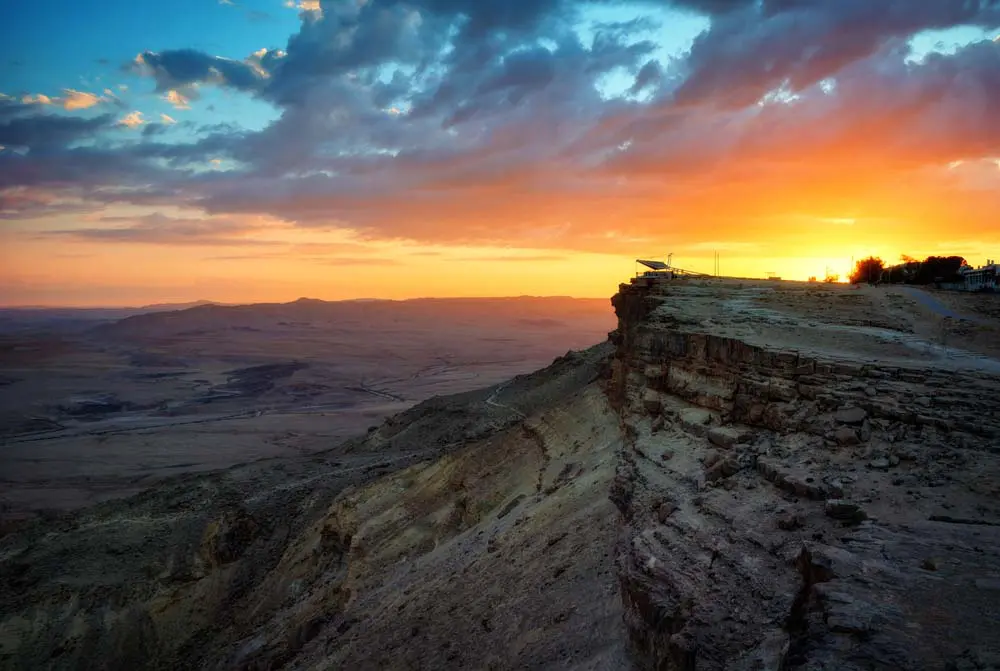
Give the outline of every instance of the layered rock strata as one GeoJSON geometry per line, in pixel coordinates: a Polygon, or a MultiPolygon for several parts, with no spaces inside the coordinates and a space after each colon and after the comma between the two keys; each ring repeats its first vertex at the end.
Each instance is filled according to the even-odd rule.
{"type": "Polygon", "coordinates": [[[712,281],[638,282],[623,286],[613,301],[619,320],[607,394],[620,416],[626,442],[611,493],[625,520],[616,561],[631,646],[639,667],[650,669],[877,669],[996,668],[1000,655],[1000,381],[981,358],[955,351],[939,357],[888,336],[884,352],[870,349],[883,331],[759,309],[760,288],[713,286],[712,281]],[[794,350],[784,345],[795,328],[814,334],[794,350]]]}
{"type": "Polygon", "coordinates": [[[186,475],[127,500],[110,502],[0,538],[0,669],[24,669],[490,669],[621,668],[628,664],[613,558],[619,515],[607,496],[621,444],[617,420],[601,388],[600,372],[611,348],[606,344],[561,358],[546,369],[485,390],[430,400],[389,420],[363,438],[310,457],[259,462],[208,475],[186,475]]]}

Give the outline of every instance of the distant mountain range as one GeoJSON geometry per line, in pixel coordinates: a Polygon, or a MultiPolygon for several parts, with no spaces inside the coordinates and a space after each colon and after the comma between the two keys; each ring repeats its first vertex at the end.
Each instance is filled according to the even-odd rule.
{"type": "Polygon", "coordinates": [[[187,303],[167,304],[155,304],[138,307],[89,307],[83,308],[43,306],[24,306],[0,308],[0,333],[10,333],[56,329],[63,331],[72,331],[92,327],[95,323],[112,322],[138,315],[170,311],[176,311],[211,305],[222,305],[209,301],[196,301],[187,303]]]}
{"type": "Polygon", "coordinates": [[[231,305],[214,301],[206,300],[197,300],[197,301],[182,303],[159,303],[146,305],[135,309],[145,311],[158,311],[181,310],[207,305],[231,305]]]}
{"type": "Polygon", "coordinates": [[[305,298],[286,303],[264,303],[244,305],[225,305],[208,303],[185,309],[138,312],[98,327],[103,335],[110,337],[136,338],[182,336],[232,330],[243,331],[285,332],[289,329],[305,328],[376,329],[383,331],[435,331],[447,325],[449,329],[475,328],[476,332],[493,327],[499,330],[546,326],[564,326],[577,320],[593,317],[606,319],[608,302],[603,299],[579,299],[556,297],[517,297],[513,298],[431,298],[403,300],[352,300],[331,302],[305,298]]]}
{"type": "Polygon", "coordinates": [[[465,322],[471,324],[514,324],[523,319],[525,325],[537,326],[554,317],[558,319],[575,314],[605,314],[607,299],[579,299],[564,297],[538,297],[520,296],[499,298],[424,298],[404,300],[360,299],[329,301],[304,297],[288,303],[228,304],[205,300],[183,303],[164,303],[133,307],[87,308],[57,307],[26,307],[0,308],[0,333],[55,331],[67,332],[88,330],[96,326],[108,335],[129,337],[203,330],[248,329],[330,324],[344,322],[382,328],[391,323],[407,324],[409,328],[434,327],[436,321],[443,319],[448,323],[465,322]]]}

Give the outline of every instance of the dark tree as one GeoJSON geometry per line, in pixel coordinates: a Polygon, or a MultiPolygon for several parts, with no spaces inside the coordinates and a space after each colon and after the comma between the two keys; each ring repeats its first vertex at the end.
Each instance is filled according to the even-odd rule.
{"type": "Polygon", "coordinates": [[[961,282],[962,278],[959,271],[966,263],[965,259],[959,256],[939,257],[932,256],[920,261],[903,254],[901,258],[902,263],[888,268],[887,279],[889,283],[901,283],[923,285],[948,282],[961,282]]]}
{"type": "Polygon", "coordinates": [[[930,256],[922,262],[913,280],[914,284],[929,284],[939,282],[957,282],[962,280],[958,270],[966,263],[965,259],[959,256],[942,257],[930,256]]]}
{"type": "Polygon", "coordinates": [[[857,261],[854,269],[849,278],[851,283],[858,284],[865,282],[872,284],[879,282],[884,268],[884,263],[879,257],[870,257],[857,261]]]}

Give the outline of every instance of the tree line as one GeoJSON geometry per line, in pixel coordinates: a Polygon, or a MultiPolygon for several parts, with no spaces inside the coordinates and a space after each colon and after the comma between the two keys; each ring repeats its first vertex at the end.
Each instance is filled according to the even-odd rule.
{"type": "Polygon", "coordinates": [[[854,284],[867,283],[872,284],[881,283],[927,285],[928,284],[962,282],[960,269],[968,263],[961,256],[930,256],[921,261],[903,254],[900,264],[887,266],[881,258],[873,256],[857,261],[849,279],[854,284]]]}

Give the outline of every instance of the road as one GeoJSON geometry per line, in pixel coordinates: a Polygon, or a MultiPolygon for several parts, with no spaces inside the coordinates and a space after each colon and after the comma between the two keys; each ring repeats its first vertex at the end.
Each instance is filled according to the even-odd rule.
{"type": "Polygon", "coordinates": [[[495,400],[500,393],[507,387],[510,381],[499,384],[485,402],[488,405],[506,410],[516,415],[519,419],[523,420],[527,418],[524,413],[508,405],[502,403],[495,400]]]}
{"type": "Polygon", "coordinates": [[[924,307],[943,317],[980,323],[984,322],[980,318],[957,313],[946,306],[924,290],[912,287],[901,287],[902,291],[914,299],[924,307]]]}

